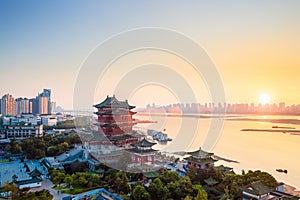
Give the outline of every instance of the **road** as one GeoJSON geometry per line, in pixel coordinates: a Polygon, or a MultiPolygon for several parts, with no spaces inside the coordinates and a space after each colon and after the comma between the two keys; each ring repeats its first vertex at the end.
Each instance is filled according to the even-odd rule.
{"type": "Polygon", "coordinates": [[[46,180],[42,181],[42,186],[37,188],[34,188],[30,189],[30,192],[34,192],[39,191],[44,189],[49,191],[53,196],[53,200],[60,200],[64,197],[69,195],[64,194],[55,190],[52,188],[54,185],[49,179],[44,179],[46,180]]]}

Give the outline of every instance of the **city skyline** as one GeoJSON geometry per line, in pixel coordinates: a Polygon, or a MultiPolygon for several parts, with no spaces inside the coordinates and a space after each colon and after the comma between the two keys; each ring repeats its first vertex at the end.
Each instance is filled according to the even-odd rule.
{"type": "MultiPolygon", "coordinates": [[[[283,101],[274,103],[264,102],[252,103],[254,102],[226,102],[222,103],[220,102],[216,104],[211,102],[176,103],[170,103],[163,105],[156,104],[155,102],[143,106],[137,107],[137,109],[150,108],[163,108],[169,111],[175,111],[190,112],[188,111],[203,113],[216,111],[216,113],[223,113],[225,107],[227,113],[233,113],[237,112],[244,113],[273,113],[300,114],[300,104],[287,104],[283,101]]],[[[10,108],[12,115],[19,115],[23,113],[31,113],[50,114],[57,108],[56,102],[51,101],[51,89],[43,89],[43,92],[38,94],[36,97],[16,97],[12,94],[8,93],[1,95],[0,102],[0,114],[4,108],[1,103],[3,98],[9,97],[10,101],[14,102],[13,108],[10,108]],[[32,104],[32,100],[39,98],[41,99],[38,102],[40,108],[34,108],[32,104]],[[49,105],[48,101],[48,97],[44,96],[49,94],[51,104],[49,105]]],[[[59,104],[60,109],[62,109],[59,104]]]]}
{"type": "Polygon", "coordinates": [[[52,114],[56,109],[56,102],[51,101],[51,89],[42,89],[44,90],[40,93],[39,91],[36,97],[19,97],[15,98],[12,94],[8,93],[4,94],[0,99],[0,114],[5,115],[9,115],[13,116],[25,114],[41,114],[39,115],[52,114]]]}
{"type": "MultiPolygon", "coordinates": [[[[300,71],[300,59],[298,55],[300,50],[299,25],[300,14],[297,9],[300,5],[299,1],[232,1],[225,3],[221,1],[200,2],[192,1],[187,4],[180,2],[175,3],[171,1],[159,2],[140,2],[136,1],[126,2],[89,2],[77,1],[76,5],[69,1],[49,1],[41,3],[33,0],[16,2],[0,1],[0,23],[1,27],[0,40],[0,64],[1,68],[0,83],[0,94],[10,93],[17,97],[22,96],[35,96],[34,92],[42,88],[52,88],[54,92],[52,96],[64,109],[73,109],[73,93],[78,73],[84,61],[95,47],[113,35],[132,29],[144,27],[159,27],[178,31],[191,38],[204,48],[214,62],[223,82],[227,102],[251,102],[258,103],[260,96],[264,93],[268,94],[270,103],[277,103],[285,101],[289,105],[300,103],[299,80],[298,75],[300,71]]],[[[161,87],[154,86],[134,91],[128,100],[139,107],[152,102],[160,104],[177,103],[176,97],[169,91],[161,87]]],[[[98,86],[93,103],[98,102],[108,94],[112,95],[114,91],[109,82],[104,87],[98,86]]],[[[179,61],[168,60],[167,64],[181,74],[187,67],[179,61]]],[[[112,73],[118,75],[126,61],[118,64],[112,73]]],[[[201,102],[210,102],[209,92],[202,93],[208,93],[200,97],[201,102]]],[[[206,89],[199,86],[199,94],[206,89]]],[[[184,78],[190,77],[191,73],[186,72],[184,78]]],[[[143,56],[140,63],[145,60],[143,56]]],[[[118,82],[118,77],[113,81],[118,82]]],[[[194,82],[194,87],[198,87],[194,82]]]]}

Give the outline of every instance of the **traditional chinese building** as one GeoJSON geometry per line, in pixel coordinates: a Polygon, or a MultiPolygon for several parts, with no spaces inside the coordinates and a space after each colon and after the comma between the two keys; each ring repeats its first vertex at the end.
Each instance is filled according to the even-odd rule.
{"type": "Polygon", "coordinates": [[[243,200],[254,199],[252,200],[268,199],[276,199],[274,198],[275,197],[271,198],[270,192],[271,192],[274,190],[268,187],[260,181],[256,181],[241,188],[243,197],[243,200]]]}
{"type": "Polygon", "coordinates": [[[192,152],[187,152],[190,156],[184,159],[188,162],[188,166],[190,166],[192,165],[198,168],[205,169],[206,169],[209,167],[214,166],[214,162],[218,161],[214,159],[211,157],[215,154],[214,153],[210,153],[205,151],[200,148],[198,148],[200,149],[192,152]]]}
{"type": "Polygon", "coordinates": [[[137,164],[143,165],[145,164],[152,165],[156,162],[155,161],[154,157],[156,150],[152,149],[152,146],[156,144],[156,143],[149,142],[149,141],[144,138],[144,139],[138,142],[133,144],[133,145],[135,148],[131,150],[133,152],[134,156],[134,162],[137,164]]]}
{"type": "Polygon", "coordinates": [[[102,102],[94,106],[98,111],[94,113],[98,116],[96,124],[98,128],[98,132],[106,137],[111,144],[121,148],[128,148],[132,144],[138,141],[138,137],[134,137],[134,132],[131,127],[136,124],[132,116],[137,113],[130,110],[136,107],[129,105],[127,100],[123,101],[119,101],[115,96],[111,97],[107,96],[107,98],[102,102]]]}
{"type": "Polygon", "coordinates": [[[17,181],[17,177],[18,178],[15,174],[13,177],[13,179],[12,183],[16,185],[20,189],[29,188],[40,187],[42,184],[43,179],[41,178],[43,175],[36,167],[34,170],[28,173],[28,174],[31,178],[32,179],[21,180],[17,181]]]}

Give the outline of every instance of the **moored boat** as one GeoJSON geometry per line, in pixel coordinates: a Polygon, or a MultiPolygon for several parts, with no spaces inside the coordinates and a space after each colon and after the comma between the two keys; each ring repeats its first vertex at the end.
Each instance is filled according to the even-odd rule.
{"type": "Polygon", "coordinates": [[[283,173],[287,173],[288,171],[285,169],[276,169],[277,172],[283,173]]]}

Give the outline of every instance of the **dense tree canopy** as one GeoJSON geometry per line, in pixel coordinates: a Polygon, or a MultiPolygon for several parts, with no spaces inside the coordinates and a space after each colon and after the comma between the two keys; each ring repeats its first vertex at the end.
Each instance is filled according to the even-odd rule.
{"type": "Polygon", "coordinates": [[[139,185],[135,186],[135,187],[132,194],[132,198],[135,200],[149,200],[151,199],[150,195],[146,190],[144,186],[139,185]]]}

